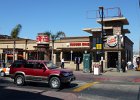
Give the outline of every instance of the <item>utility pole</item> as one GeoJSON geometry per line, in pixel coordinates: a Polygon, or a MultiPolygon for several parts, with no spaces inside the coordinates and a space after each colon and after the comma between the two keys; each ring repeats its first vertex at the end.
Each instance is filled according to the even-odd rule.
{"type": "Polygon", "coordinates": [[[103,70],[103,61],[104,51],[104,47],[103,43],[104,45],[103,39],[104,35],[103,24],[103,17],[104,13],[104,9],[101,5],[101,7],[99,7],[99,14],[101,10],[101,16],[100,14],[101,22],[101,40],[102,44],[101,53],[102,53],[101,60],[101,73],[105,72],[103,70]]]}

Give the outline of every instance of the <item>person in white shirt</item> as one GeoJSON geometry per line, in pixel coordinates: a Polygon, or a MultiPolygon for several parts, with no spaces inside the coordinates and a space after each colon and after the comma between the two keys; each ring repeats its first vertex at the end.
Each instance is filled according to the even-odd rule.
{"type": "Polygon", "coordinates": [[[64,58],[62,58],[61,61],[61,68],[64,69],[64,58]]]}
{"type": "Polygon", "coordinates": [[[132,62],[130,61],[127,62],[128,69],[132,69],[132,62]]]}

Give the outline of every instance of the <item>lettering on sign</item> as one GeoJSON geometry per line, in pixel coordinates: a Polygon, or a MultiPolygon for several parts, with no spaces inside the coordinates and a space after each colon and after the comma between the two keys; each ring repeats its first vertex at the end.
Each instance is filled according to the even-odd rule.
{"type": "Polygon", "coordinates": [[[77,42],[74,42],[70,43],[70,46],[89,46],[89,42],[79,42],[75,43],[77,42]]]}
{"type": "Polygon", "coordinates": [[[49,37],[46,35],[38,35],[36,38],[36,42],[40,44],[46,44],[44,43],[48,44],[49,42],[49,37]]]}

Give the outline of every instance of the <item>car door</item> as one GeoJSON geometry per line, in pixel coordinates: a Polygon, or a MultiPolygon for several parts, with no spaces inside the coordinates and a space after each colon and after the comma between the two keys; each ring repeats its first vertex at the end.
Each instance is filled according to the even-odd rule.
{"type": "Polygon", "coordinates": [[[26,79],[27,80],[33,80],[34,76],[34,72],[33,67],[34,67],[34,63],[28,62],[28,63],[23,66],[25,67],[22,67],[22,71],[25,73],[26,79]]]}
{"type": "Polygon", "coordinates": [[[34,69],[35,77],[35,81],[47,81],[48,77],[48,73],[46,68],[45,67],[43,63],[39,63],[39,62],[35,64],[34,69]]]}

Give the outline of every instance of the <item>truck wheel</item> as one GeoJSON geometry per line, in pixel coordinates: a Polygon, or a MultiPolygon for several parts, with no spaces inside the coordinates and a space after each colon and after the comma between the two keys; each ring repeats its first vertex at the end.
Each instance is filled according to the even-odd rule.
{"type": "Polygon", "coordinates": [[[0,72],[0,76],[3,77],[5,76],[5,74],[2,70],[2,72],[0,72]]]}
{"type": "Polygon", "coordinates": [[[60,88],[61,84],[60,79],[57,77],[52,77],[49,82],[50,87],[54,89],[56,89],[60,88]]]}
{"type": "Polygon", "coordinates": [[[15,81],[16,85],[21,86],[23,86],[25,82],[24,76],[22,75],[18,75],[15,77],[15,81]]]}

